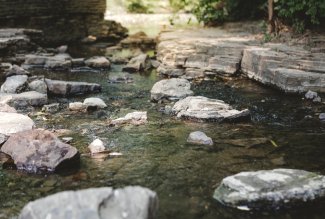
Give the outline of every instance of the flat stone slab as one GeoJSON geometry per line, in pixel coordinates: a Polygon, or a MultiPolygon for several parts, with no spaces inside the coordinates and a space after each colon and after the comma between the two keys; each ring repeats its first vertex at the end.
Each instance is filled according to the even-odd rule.
{"type": "Polygon", "coordinates": [[[189,81],[185,79],[181,79],[174,78],[170,79],[166,79],[156,82],[151,90],[151,100],[156,101],[158,101],[162,99],[177,100],[193,95],[193,91],[191,91],[191,86],[189,81]]]}
{"type": "Polygon", "coordinates": [[[33,129],[35,125],[32,119],[31,119],[27,116],[20,114],[16,113],[0,112],[0,134],[6,135],[10,135],[19,132],[33,129]]]}
{"type": "Polygon", "coordinates": [[[287,169],[275,169],[273,170],[264,170],[253,172],[243,172],[224,178],[219,186],[215,191],[213,197],[221,203],[228,206],[244,210],[263,209],[275,209],[292,206],[298,204],[303,204],[306,202],[325,197],[325,176],[303,170],[287,169]]]}
{"type": "Polygon", "coordinates": [[[250,114],[249,110],[245,109],[240,111],[232,108],[232,107],[221,100],[214,99],[210,99],[202,96],[190,96],[176,102],[172,109],[172,114],[176,115],[178,118],[195,120],[202,121],[220,122],[227,121],[236,121],[249,118],[250,114]]]}
{"type": "Polygon", "coordinates": [[[0,93],[0,103],[6,103],[10,105],[25,106],[29,105],[34,106],[42,106],[46,104],[47,104],[48,101],[47,94],[42,94],[35,91],[27,91],[29,92],[25,92],[18,94],[10,94],[0,93]]]}
{"type": "Polygon", "coordinates": [[[138,111],[140,112],[135,112],[129,113],[125,116],[121,118],[116,119],[111,121],[111,124],[116,125],[128,124],[137,125],[141,125],[147,123],[147,113],[145,110],[144,112],[138,111]]]}
{"type": "Polygon", "coordinates": [[[79,154],[76,148],[62,142],[58,139],[55,135],[48,131],[35,129],[16,133],[17,134],[12,134],[5,144],[2,146],[0,151],[8,155],[13,159],[17,169],[33,173],[46,172],[53,172],[57,170],[64,162],[73,162],[79,160],[79,154]]]}
{"type": "Polygon", "coordinates": [[[45,81],[47,85],[49,93],[56,95],[68,96],[71,95],[78,95],[83,94],[96,93],[101,91],[101,85],[94,83],[81,82],[71,81],[65,81],[55,80],[45,79],[45,81]]]}
{"type": "Polygon", "coordinates": [[[84,218],[99,219],[152,219],[156,218],[158,209],[158,199],[156,193],[146,188],[136,186],[131,187],[126,187],[122,189],[113,189],[108,187],[98,188],[93,188],[76,191],[67,191],[48,196],[29,203],[23,208],[19,216],[19,219],[42,219],[47,218],[70,219],[80,219],[84,218]]]}

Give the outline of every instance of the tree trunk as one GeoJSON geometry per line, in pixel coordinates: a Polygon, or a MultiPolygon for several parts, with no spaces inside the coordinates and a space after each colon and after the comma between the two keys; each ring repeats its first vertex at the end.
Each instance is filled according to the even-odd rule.
{"type": "Polygon", "coordinates": [[[274,33],[275,29],[274,14],[274,0],[268,0],[268,32],[270,33],[274,33]]]}

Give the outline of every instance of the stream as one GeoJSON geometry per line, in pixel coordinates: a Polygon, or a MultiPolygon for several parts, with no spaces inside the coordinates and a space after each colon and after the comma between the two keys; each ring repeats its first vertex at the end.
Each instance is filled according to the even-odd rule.
{"type": "Polygon", "coordinates": [[[30,201],[61,191],[107,186],[116,188],[132,185],[141,185],[157,192],[159,199],[159,219],[189,219],[200,218],[208,219],[245,218],[268,219],[316,219],[325,218],[325,211],[321,208],[322,203],[314,203],[310,206],[283,211],[254,213],[225,208],[212,199],[212,193],[224,177],[243,171],[279,168],[296,168],[325,174],[325,124],[319,121],[318,114],[325,111],[325,104],[317,104],[302,99],[303,95],[287,95],[275,89],[263,86],[244,78],[218,79],[191,84],[195,94],[222,100],[239,109],[247,108],[251,110],[252,121],[241,123],[203,123],[179,120],[160,111],[163,105],[150,102],[150,91],[154,83],[160,79],[155,70],[142,73],[131,74],[135,82],[127,84],[108,84],[109,77],[122,74],[122,65],[113,65],[110,71],[98,73],[81,73],[40,71],[36,72],[52,79],[84,81],[102,84],[102,93],[70,98],[50,97],[50,103],[60,103],[63,107],[58,113],[45,115],[38,113],[39,109],[30,114],[38,128],[72,130],[64,136],[73,137],[71,145],[76,147],[82,155],[80,169],[48,175],[36,175],[0,168],[0,218],[10,218],[18,215],[22,207],[30,201]],[[104,110],[87,113],[71,113],[65,108],[69,102],[82,101],[87,97],[98,97],[103,99],[109,107],[104,110]],[[132,111],[148,111],[148,124],[140,126],[133,126],[109,127],[106,119],[121,117],[132,111]],[[109,149],[115,152],[121,152],[123,156],[104,159],[93,159],[88,156],[88,144],[98,137],[109,145],[109,149]],[[186,142],[189,133],[198,130],[203,131],[215,141],[214,146],[196,146],[186,142]],[[232,140],[242,141],[258,139],[263,141],[246,148],[232,140]]]}

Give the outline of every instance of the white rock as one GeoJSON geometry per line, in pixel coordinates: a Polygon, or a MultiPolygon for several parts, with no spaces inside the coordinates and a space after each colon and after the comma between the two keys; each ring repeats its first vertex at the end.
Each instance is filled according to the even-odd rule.
{"type": "Polygon", "coordinates": [[[32,119],[31,119],[27,116],[21,114],[15,113],[0,112],[0,133],[6,135],[10,135],[19,132],[33,129],[35,125],[32,119]]]}
{"type": "Polygon", "coordinates": [[[204,133],[200,131],[196,131],[191,133],[190,132],[189,138],[188,136],[187,142],[195,144],[209,145],[213,145],[213,142],[211,138],[209,137],[204,133]]]}
{"type": "Polygon", "coordinates": [[[106,150],[106,148],[103,142],[104,141],[102,141],[99,139],[95,139],[88,147],[90,151],[92,154],[97,153],[98,153],[102,152],[106,150]]]}
{"type": "Polygon", "coordinates": [[[107,106],[103,100],[99,98],[86,98],[83,103],[86,107],[90,107],[88,106],[93,107],[102,108],[106,108],[107,106]]]}
{"type": "Polygon", "coordinates": [[[147,112],[132,112],[134,113],[129,113],[124,117],[116,119],[112,121],[112,124],[116,125],[119,124],[126,124],[139,125],[147,123],[147,112]]]}
{"type": "Polygon", "coordinates": [[[86,107],[82,102],[72,102],[74,103],[69,103],[69,110],[74,111],[83,111],[87,108],[86,107]]]}

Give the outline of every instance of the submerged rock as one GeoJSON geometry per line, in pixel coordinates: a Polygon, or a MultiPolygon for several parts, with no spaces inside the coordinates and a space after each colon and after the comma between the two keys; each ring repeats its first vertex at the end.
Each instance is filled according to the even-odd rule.
{"type": "Polygon", "coordinates": [[[94,83],[81,82],[69,81],[65,81],[55,80],[45,79],[46,85],[47,83],[48,91],[52,94],[57,95],[61,95],[66,96],[73,95],[86,94],[100,92],[102,87],[98,84],[94,83]]]}
{"type": "Polygon", "coordinates": [[[106,57],[99,56],[95,56],[95,57],[90,58],[86,60],[85,61],[86,66],[96,68],[110,68],[111,63],[110,62],[106,57]]]}
{"type": "Polygon", "coordinates": [[[131,83],[133,82],[133,78],[128,75],[130,74],[123,74],[125,75],[117,76],[110,76],[109,80],[107,81],[110,83],[131,83]]]}
{"type": "Polygon", "coordinates": [[[106,148],[104,144],[104,142],[99,139],[95,139],[88,147],[92,155],[93,154],[102,152],[106,150],[106,148]]]}
{"type": "Polygon", "coordinates": [[[190,96],[176,102],[172,109],[172,113],[178,117],[178,118],[199,120],[206,121],[220,122],[225,121],[235,121],[243,119],[247,119],[249,117],[250,113],[248,109],[242,110],[241,111],[234,109],[229,105],[224,102],[225,101],[215,99],[211,99],[201,96],[190,96]]]}
{"type": "Polygon", "coordinates": [[[273,170],[264,170],[253,172],[243,172],[227,177],[223,179],[220,186],[216,189],[213,197],[224,205],[241,209],[251,210],[252,209],[276,209],[314,200],[325,196],[325,176],[302,170],[286,169],[275,169],[273,170]]]}
{"type": "Polygon", "coordinates": [[[195,144],[209,145],[213,145],[213,142],[211,138],[209,137],[204,133],[200,131],[196,131],[191,133],[190,132],[189,138],[188,136],[187,142],[195,144]]]}
{"type": "Polygon", "coordinates": [[[27,87],[27,82],[28,76],[24,75],[13,75],[15,76],[7,77],[7,78],[5,82],[1,87],[1,92],[6,93],[20,93],[24,91],[27,87]]]}
{"type": "Polygon", "coordinates": [[[165,79],[158,82],[154,84],[153,88],[151,90],[151,100],[156,101],[163,99],[177,100],[180,99],[193,95],[193,91],[190,90],[191,88],[190,82],[185,79],[181,79],[174,78],[170,79],[165,79]]]}
{"type": "Polygon", "coordinates": [[[76,191],[67,191],[48,196],[29,203],[23,208],[18,219],[42,219],[46,218],[75,219],[87,218],[98,219],[152,219],[156,218],[158,209],[158,199],[156,193],[146,188],[136,186],[131,187],[126,187],[122,189],[113,189],[108,187],[100,188],[94,188],[76,191]]]}
{"type": "Polygon", "coordinates": [[[31,119],[27,116],[20,114],[16,113],[0,112],[0,134],[9,135],[19,132],[33,129],[35,125],[32,119],[31,119]]]}
{"type": "Polygon", "coordinates": [[[134,113],[129,113],[124,117],[116,119],[111,121],[111,124],[115,125],[124,124],[141,125],[147,123],[147,112],[132,112],[134,113]]]}
{"type": "Polygon", "coordinates": [[[28,130],[11,135],[7,142],[1,147],[1,152],[5,153],[12,157],[17,168],[17,169],[22,170],[29,172],[35,173],[42,172],[52,172],[56,171],[59,167],[64,165],[64,163],[74,162],[79,160],[79,154],[76,148],[73,147],[60,141],[55,135],[48,131],[44,130],[28,130]]]}

